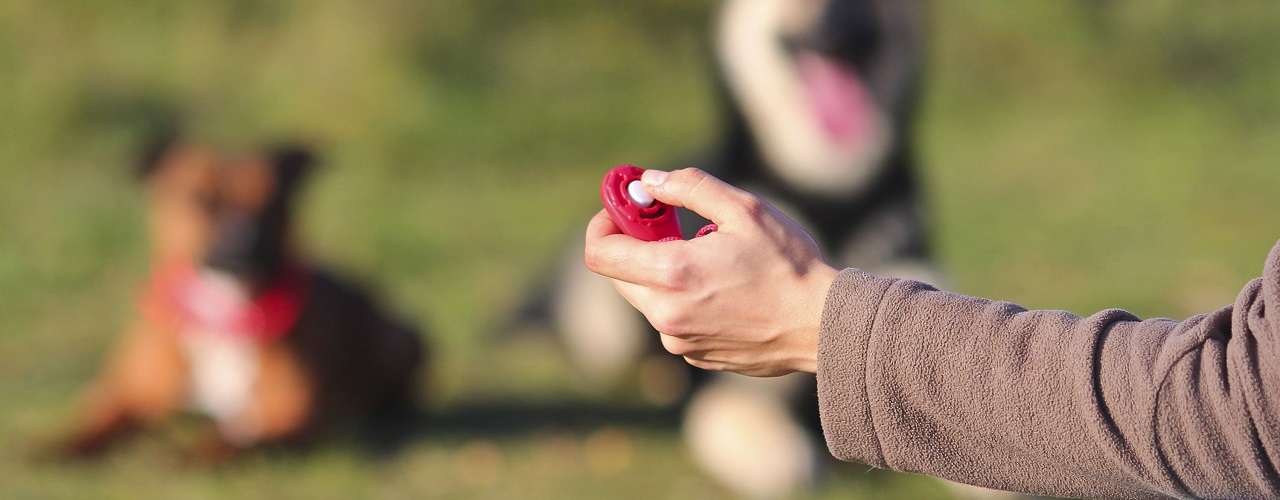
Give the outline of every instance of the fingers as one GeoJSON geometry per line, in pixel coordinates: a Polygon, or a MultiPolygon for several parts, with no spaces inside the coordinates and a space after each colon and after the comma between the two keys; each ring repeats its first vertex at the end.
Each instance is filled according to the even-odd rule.
{"type": "Polygon", "coordinates": [[[590,220],[587,228],[586,237],[588,244],[594,239],[596,239],[615,234],[623,234],[622,230],[617,226],[609,216],[607,211],[602,209],[590,220]]]}
{"type": "Polygon", "coordinates": [[[756,215],[765,205],[758,197],[730,185],[696,168],[687,168],[670,172],[649,170],[644,173],[642,181],[646,191],[656,199],[667,204],[685,207],[718,224],[732,226],[746,218],[756,215]]]}
{"type": "Polygon", "coordinates": [[[659,337],[664,349],[670,353],[681,357],[689,364],[695,367],[702,368],[704,364],[711,364],[702,358],[705,353],[701,351],[695,343],[691,341],[672,336],[659,332],[659,337]]]}
{"type": "Polygon", "coordinates": [[[614,287],[626,301],[643,314],[646,312],[642,308],[654,300],[654,293],[649,289],[643,286],[615,279],[611,281],[614,287]]]}
{"type": "Polygon", "coordinates": [[[692,342],[663,334],[660,334],[661,340],[665,349],[669,352],[681,357],[689,364],[697,368],[708,370],[726,370],[734,365],[726,362],[709,359],[711,353],[692,342]]]}
{"type": "Polygon", "coordinates": [[[588,269],[598,274],[618,280],[648,286],[660,284],[660,278],[666,275],[664,270],[672,260],[680,242],[647,242],[624,235],[603,209],[590,220],[586,233],[584,260],[588,269]]]}
{"type": "MultiPolygon", "coordinates": [[[[716,362],[684,356],[683,359],[690,365],[703,370],[720,371],[731,371],[732,365],[721,362],[716,362]]],[[[745,375],[749,375],[749,373],[741,373],[745,375]]]]}

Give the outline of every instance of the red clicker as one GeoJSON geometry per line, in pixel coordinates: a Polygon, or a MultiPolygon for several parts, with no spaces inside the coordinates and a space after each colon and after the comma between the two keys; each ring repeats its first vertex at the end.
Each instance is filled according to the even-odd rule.
{"type": "Polygon", "coordinates": [[[602,203],[614,222],[624,233],[635,238],[648,241],[665,241],[683,239],[675,208],[655,200],[645,192],[640,181],[643,169],[630,165],[623,165],[611,169],[604,177],[601,188],[602,203]]]}

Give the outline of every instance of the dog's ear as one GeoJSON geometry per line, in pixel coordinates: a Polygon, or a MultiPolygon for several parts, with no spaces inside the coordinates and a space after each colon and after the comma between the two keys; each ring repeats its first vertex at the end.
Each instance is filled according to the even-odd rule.
{"type": "Polygon", "coordinates": [[[158,170],[165,157],[179,141],[179,135],[175,129],[167,128],[155,134],[145,143],[135,168],[135,177],[140,180],[147,180],[158,170]]]}
{"type": "Polygon", "coordinates": [[[276,147],[271,151],[271,160],[278,173],[278,177],[282,187],[286,191],[291,191],[296,188],[303,179],[313,170],[316,163],[316,154],[308,147],[296,144],[276,147]]]}

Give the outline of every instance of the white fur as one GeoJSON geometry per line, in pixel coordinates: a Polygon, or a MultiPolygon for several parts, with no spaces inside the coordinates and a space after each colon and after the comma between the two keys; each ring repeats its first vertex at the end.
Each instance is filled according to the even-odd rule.
{"type": "Polygon", "coordinates": [[[749,498],[781,498],[794,496],[812,488],[820,472],[819,447],[789,412],[788,397],[796,392],[796,384],[803,384],[803,375],[796,374],[774,378],[752,378],[734,374],[718,374],[716,380],[696,394],[686,411],[684,426],[685,439],[696,461],[711,475],[739,495],[749,498]]]}
{"type": "MultiPolygon", "coordinates": [[[[251,441],[256,431],[252,429],[251,418],[245,419],[253,410],[251,404],[253,392],[258,380],[260,355],[259,347],[253,339],[219,330],[215,327],[191,326],[181,333],[189,367],[190,382],[189,399],[192,408],[213,418],[224,436],[234,441],[251,441]]],[[[206,272],[200,276],[207,286],[215,287],[242,304],[250,300],[248,290],[233,279],[224,275],[206,272]]],[[[202,313],[214,314],[218,311],[202,311],[202,313]]]]}
{"type": "Polygon", "coordinates": [[[614,288],[609,279],[591,272],[582,263],[582,246],[577,246],[572,254],[565,283],[555,301],[554,319],[560,330],[568,351],[575,365],[582,368],[590,381],[597,388],[609,388],[621,383],[625,376],[633,372],[647,349],[647,333],[633,308],[614,288]]]}

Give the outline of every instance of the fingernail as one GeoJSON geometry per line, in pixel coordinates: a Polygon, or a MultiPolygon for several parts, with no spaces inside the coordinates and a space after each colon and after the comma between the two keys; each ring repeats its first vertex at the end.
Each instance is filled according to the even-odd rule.
{"type": "Polygon", "coordinates": [[[658,170],[646,170],[642,175],[642,182],[648,186],[657,186],[663,183],[669,175],[669,172],[658,170]]]}

